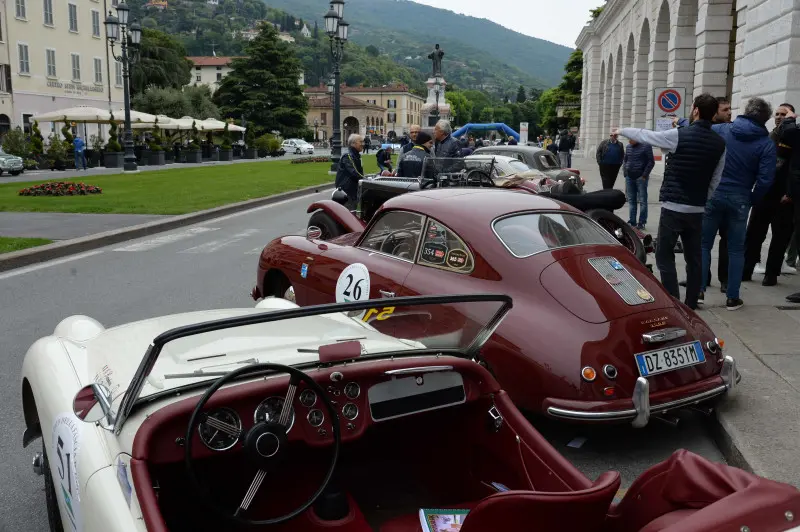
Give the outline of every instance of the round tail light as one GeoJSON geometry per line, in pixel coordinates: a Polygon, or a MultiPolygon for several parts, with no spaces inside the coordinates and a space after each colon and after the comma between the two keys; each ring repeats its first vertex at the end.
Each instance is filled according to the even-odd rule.
{"type": "Polygon", "coordinates": [[[588,382],[592,382],[596,379],[597,375],[595,369],[590,366],[585,366],[581,371],[581,375],[584,380],[588,382]]]}
{"type": "Polygon", "coordinates": [[[612,380],[616,379],[618,375],[618,371],[616,367],[612,365],[608,364],[607,364],[603,366],[603,371],[604,375],[609,379],[612,380]]]}

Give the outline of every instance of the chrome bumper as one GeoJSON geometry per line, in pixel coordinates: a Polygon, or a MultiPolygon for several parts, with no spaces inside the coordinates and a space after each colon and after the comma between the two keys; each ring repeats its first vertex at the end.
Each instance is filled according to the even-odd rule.
{"type": "Polygon", "coordinates": [[[554,407],[549,407],[546,412],[553,417],[588,422],[606,422],[630,420],[633,427],[640,428],[648,424],[651,414],[662,414],[674,409],[688,406],[702,402],[726,393],[733,393],[741,378],[736,369],[735,360],[730,356],[725,356],[720,374],[723,384],[714,388],[689,397],[655,405],[650,405],[649,382],[643,377],[638,377],[632,397],[634,409],[600,412],[591,412],[570,410],[554,407]]]}

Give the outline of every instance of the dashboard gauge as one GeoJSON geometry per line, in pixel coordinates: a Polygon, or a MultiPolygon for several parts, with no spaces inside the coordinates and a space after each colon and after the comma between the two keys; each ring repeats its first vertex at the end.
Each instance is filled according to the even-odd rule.
{"type": "MultiPolygon", "coordinates": [[[[266,399],[259,404],[254,413],[254,420],[256,423],[263,422],[278,422],[284,403],[284,398],[282,397],[273,396],[266,399]]],[[[286,430],[287,434],[294,424],[295,416],[295,412],[292,407],[290,410],[290,419],[286,430]]]]}
{"type": "Polygon", "coordinates": [[[351,382],[346,385],[344,389],[344,393],[346,397],[352,400],[356,399],[360,394],[360,387],[356,382],[351,382]]]}
{"type": "Polygon", "coordinates": [[[314,427],[319,427],[323,423],[324,419],[324,415],[322,411],[318,409],[313,409],[309,411],[307,418],[308,422],[314,427]]]}
{"type": "MultiPolygon", "coordinates": [[[[240,438],[213,427],[205,423],[198,424],[198,432],[203,443],[210,449],[216,451],[223,451],[232,448],[240,438]]],[[[235,411],[227,408],[219,408],[208,412],[208,417],[210,417],[235,427],[241,431],[242,425],[241,419],[235,411]]]]}
{"type": "Polygon", "coordinates": [[[359,411],[357,406],[353,403],[346,403],[342,409],[342,413],[345,418],[351,421],[355,420],[357,418],[359,411]]]}
{"type": "Polygon", "coordinates": [[[317,395],[313,390],[307,389],[300,394],[299,399],[300,403],[305,407],[310,408],[315,405],[317,399],[317,395]]]}

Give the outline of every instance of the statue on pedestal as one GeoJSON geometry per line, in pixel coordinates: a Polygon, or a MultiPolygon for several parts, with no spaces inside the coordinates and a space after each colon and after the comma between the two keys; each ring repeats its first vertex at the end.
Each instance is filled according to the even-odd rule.
{"type": "Polygon", "coordinates": [[[444,54],[443,50],[440,49],[440,45],[436,44],[434,49],[427,57],[432,60],[433,64],[433,70],[432,77],[440,77],[442,74],[442,58],[444,54]]]}

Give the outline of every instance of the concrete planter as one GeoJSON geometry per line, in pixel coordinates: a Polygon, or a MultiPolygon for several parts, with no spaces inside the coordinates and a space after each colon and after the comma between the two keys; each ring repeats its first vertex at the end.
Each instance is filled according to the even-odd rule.
{"type": "Polygon", "coordinates": [[[139,157],[137,159],[137,165],[142,166],[149,165],[151,158],[151,153],[152,153],[149,149],[141,150],[139,157]]]}
{"type": "Polygon", "coordinates": [[[233,159],[233,150],[231,149],[220,149],[219,154],[219,161],[232,161],[233,159]]]}
{"type": "Polygon", "coordinates": [[[185,151],[186,159],[186,163],[203,163],[202,152],[199,150],[189,150],[185,151]]]}
{"type": "Polygon", "coordinates": [[[166,164],[166,155],[164,151],[150,151],[149,156],[149,164],[158,166],[166,164]]]}
{"type": "Polygon", "coordinates": [[[244,157],[246,159],[257,159],[258,157],[258,150],[255,148],[248,148],[245,150],[244,157]]]}
{"type": "Polygon", "coordinates": [[[123,167],[124,163],[124,152],[104,152],[104,167],[109,168],[119,168],[123,167]]]}

